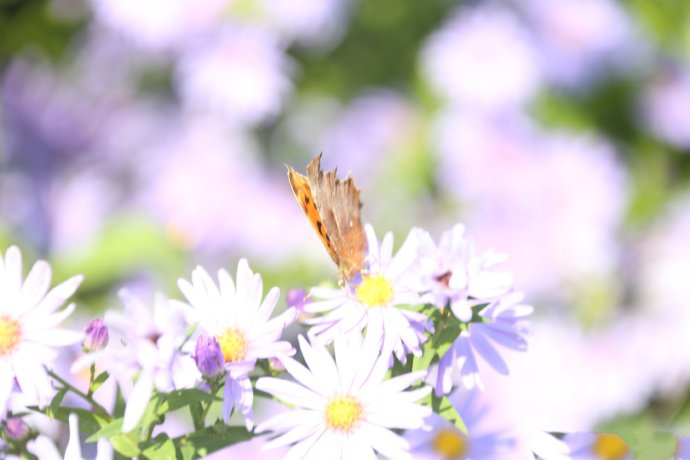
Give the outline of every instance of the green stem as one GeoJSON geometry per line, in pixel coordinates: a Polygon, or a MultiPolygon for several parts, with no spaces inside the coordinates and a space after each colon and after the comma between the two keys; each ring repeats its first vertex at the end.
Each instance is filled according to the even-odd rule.
{"type": "Polygon", "coordinates": [[[95,411],[99,412],[99,414],[109,420],[112,418],[108,411],[102,406],[97,402],[91,396],[84,393],[56,374],[52,370],[47,370],[48,374],[59,382],[70,391],[79,396],[90,404],[95,411]]]}
{"type": "Polygon", "coordinates": [[[88,390],[87,396],[90,397],[94,396],[93,395],[93,386],[95,375],[95,364],[90,365],[90,376],[88,390]]]}

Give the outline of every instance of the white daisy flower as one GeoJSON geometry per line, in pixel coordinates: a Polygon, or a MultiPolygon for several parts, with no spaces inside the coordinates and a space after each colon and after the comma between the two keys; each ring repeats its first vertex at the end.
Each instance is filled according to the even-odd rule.
{"type": "Polygon", "coordinates": [[[414,306],[420,304],[417,282],[414,271],[417,250],[415,236],[411,233],[393,258],[393,236],[390,232],[385,235],[380,246],[371,225],[366,225],[365,229],[368,245],[367,268],[362,271],[361,278],[337,289],[313,287],[309,293],[315,300],[305,306],[304,311],[311,313],[325,313],[324,315],[306,319],[305,323],[311,325],[309,336],[324,343],[331,343],[338,334],[351,334],[358,335],[376,317],[382,325],[380,340],[391,344],[396,356],[401,362],[405,362],[407,353],[412,353],[416,356],[421,356],[421,344],[426,338],[425,330],[432,327],[425,315],[402,307],[406,305],[414,306]]]}
{"type": "Polygon", "coordinates": [[[505,260],[506,256],[488,251],[479,256],[475,252],[472,242],[465,237],[465,227],[461,224],[456,224],[451,230],[444,233],[437,246],[427,231],[416,229],[418,244],[418,262],[421,280],[421,288],[424,292],[423,301],[430,303],[441,309],[449,305],[454,315],[461,321],[469,321],[472,316],[472,306],[488,303],[508,293],[512,289],[513,277],[509,272],[493,270],[494,266],[505,260]]]}
{"type": "Polygon", "coordinates": [[[125,433],[134,429],[141,419],[150,401],[154,388],[162,392],[193,386],[199,376],[192,358],[180,352],[186,338],[186,325],[181,309],[162,295],[157,294],[153,307],[124,289],[119,292],[125,308],[123,313],[111,310],[106,312],[104,320],[110,331],[119,337],[109,346],[102,350],[89,353],[77,360],[72,367],[73,372],[83,369],[94,363],[106,370],[115,378],[126,397],[126,405],[122,429],[125,433]]]}
{"type": "Polygon", "coordinates": [[[83,333],[56,328],[59,324],[73,312],[75,305],[71,304],[59,312],[55,312],[76,290],[83,278],[80,274],[67,280],[50,290],[51,268],[46,261],[37,261],[23,281],[21,253],[17,247],[13,246],[8,249],[4,258],[0,255],[0,418],[4,417],[15,380],[22,394],[30,404],[46,405],[54,392],[50,379],[45,370],[45,366],[50,366],[57,356],[56,348],[80,342],[83,337],[83,333]]]}
{"type": "Polygon", "coordinates": [[[252,405],[253,401],[253,391],[248,375],[255,367],[257,359],[261,359],[293,354],[294,350],[288,342],[280,340],[284,328],[296,318],[297,309],[289,309],[282,314],[270,320],[279,296],[279,288],[272,287],[262,302],[263,288],[261,276],[252,272],[246,259],[240,259],[237,270],[236,284],[225,270],[218,270],[218,286],[203,268],[198,267],[193,271],[191,283],[185,280],[179,280],[178,285],[193,308],[188,308],[188,322],[193,324],[198,323],[198,330],[216,338],[222,350],[225,362],[226,377],[222,410],[225,421],[228,421],[234,405],[240,410],[244,417],[247,428],[251,430],[253,423],[252,405]]]}
{"type": "Polygon", "coordinates": [[[435,365],[429,371],[427,381],[434,385],[436,395],[447,394],[452,390],[454,384],[459,382],[468,389],[476,388],[483,389],[483,384],[480,377],[476,355],[481,356],[493,369],[506,376],[509,372],[507,365],[496,349],[496,345],[519,351],[525,351],[527,347],[526,337],[529,324],[526,318],[532,313],[533,307],[519,303],[523,297],[521,293],[512,293],[480,309],[478,315],[482,320],[461,324],[462,331],[452,345],[435,365]]]}
{"type": "Polygon", "coordinates": [[[300,335],[299,340],[306,367],[289,357],[280,358],[288,371],[297,382],[268,377],[260,378],[256,384],[257,388],[273,395],[291,406],[290,410],[275,416],[257,426],[257,432],[271,431],[280,434],[265,445],[267,449],[281,446],[292,445],[284,459],[375,459],[375,452],[392,459],[410,459],[409,443],[391,430],[398,429],[415,429],[422,426],[425,418],[431,414],[431,409],[416,403],[431,391],[428,386],[408,391],[403,390],[423,379],[424,371],[404,374],[385,381],[391,350],[379,354],[379,338],[370,333],[363,341],[361,335],[351,334],[347,336],[337,336],[334,341],[335,360],[323,344],[309,343],[300,335]]]}

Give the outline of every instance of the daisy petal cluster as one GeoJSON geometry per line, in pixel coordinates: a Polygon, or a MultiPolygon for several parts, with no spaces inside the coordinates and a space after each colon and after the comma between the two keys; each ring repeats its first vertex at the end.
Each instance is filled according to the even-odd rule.
{"type": "Polygon", "coordinates": [[[419,257],[418,261],[421,278],[422,300],[442,309],[449,306],[456,317],[462,321],[469,321],[472,316],[472,307],[498,299],[512,289],[513,277],[507,272],[494,270],[494,267],[505,260],[505,255],[489,252],[477,256],[471,241],[465,237],[465,226],[458,224],[443,234],[437,246],[429,233],[420,229],[416,230],[417,234],[419,257]]]}
{"type": "Polygon", "coordinates": [[[483,388],[478,363],[478,358],[482,359],[498,372],[505,375],[509,373],[508,366],[496,349],[498,346],[524,352],[527,348],[526,335],[528,331],[528,322],[526,318],[534,309],[530,306],[521,304],[522,294],[513,293],[484,307],[478,311],[477,320],[465,325],[457,338],[437,363],[430,368],[427,380],[434,384],[437,395],[450,393],[454,384],[460,383],[466,388],[483,388]]]}
{"type": "Polygon", "coordinates": [[[426,330],[431,329],[431,325],[425,315],[405,307],[418,305],[420,301],[418,284],[415,274],[416,246],[414,235],[410,234],[397,253],[393,257],[393,237],[391,233],[386,234],[380,244],[371,225],[365,225],[368,248],[366,267],[356,279],[338,289],[314,288],[310,291],[313,301],[304,307],[304,311],[323,315],[305,319],[305,323],[311,326],[309,333],[311,337],[330,344],[339,334],[359,334],[372,321],[382,324],[379,340],[392,346],[396,356],[401,362],[405,362],[408,352],[421,357],[421,344],[426,338],[426,330]]]}
{"type": "Polygon", "coordinates": [[[235,283],[226,270],[219,270],[217,284],[203,268],[197,267],[193,272],[191,281],[181,280],[177,283],[190,305],[185,306],[188,324],[196,324],[198,331],[216,339],[223,354],[226,377],[223,393],[223,417],[227,423],[235,406],[242,414],[248,430],[253,427],[253,389],[248,375],[255,367],[258,359],[268,359],[283,355],[290,355],[295,352],[290,343],[280,339],[286,326],[294,321],[297,311],[291,308],[271,319],[279,297],[279,289],[275,287],[271,288],[263,300],[263,284],[261,276],[251,270],[246,259],[239,261],[235,283]]]}
{"type": "Polygon", "coordinates": [[[471,240],[466,237],[464,226],[457,224],[450,230],[444,233],[437,246],[426,231],[416,229],[418,256],[417,266],[422,299],[440,310],[443,323],[441,327],[446,328],[450,322],[454,322],[460,332],[449,348],[429,370],[427,380],[433,384],[437,395],[448,394],[455,384],[461,383],[466,388],[483,388],[477,360],[481,358],[497,371],[508,375],[508,366],[497,351],[498,347],[522,351],[527,350],[528,317],[533,311],[532,307],[521,304],[523,296],[513,290],[512,274],[495,269],[497,265],[505,260],[505,256],[489,251],[481,254],[476,253],[471,240]]]}
{"type": "Polygon", "coordinates": [[[53,388],[45,367],[50,367],[57,357],[58,348],[80,342],[84,335],[80,332],[66,330],[58,327],[74,310],[74,303],[58,311],[67,299],[72,296],[84,278],[79,274],[50,289],[52,273],[47,261],[37,261],[23,280],[21,253],[17,247],[11,246],[3,257],[0,253],[0,419],[5,416],[11,394],[16,385],[24,398],[30,404],[37,404],[41,407],[45,406],[54,393],[53,388]]]}
{"type": "Polygon", "coordinates": [[[292,446],[285,458],[294,459],[330,459],[376,458],[375,453],[394,459],[412,458],[409,452],[409,443],[393,431],[397,429],[418,429],[431,413],[431,408],[416,403],[430,392],[429,386],[404,391],[422,380],[424,371],[403,374],[386,380],[391,350],[380,352],[379,336],[369,333],[364,339],[358,334],[338,335],[334,340],[334,359],[324,345],[299,337],[300,347],[306,366],[288,357],[281,357],[282,363],[295,381],[266,377],[257,380],[257,388],[268,393],[294,407],[290,410],[275,416],[257,426],[257,432],[269,431],[277,435],[266,444],[266,448],[292,446]]]}

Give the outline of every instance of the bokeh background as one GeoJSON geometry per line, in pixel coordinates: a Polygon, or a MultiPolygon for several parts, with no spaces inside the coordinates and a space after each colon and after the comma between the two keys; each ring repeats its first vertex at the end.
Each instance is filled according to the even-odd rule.
{"type": "Polygon", "coordinates": [[[659,429],[690,435],[690,253],[690,2],[673,0],[499,0],[493,1],[295,0],[0,0],[0,247],[18,243],[29,257],[48,258],[61,280],[77,272],[87,275],[77,299],[84,319],[120,304],[115,295],[121,286],[152,288],[180,298],[174,283],[195,265],[232,268],[244,256],[270,283],[286,289],[315,285],[337,273],[293,198],[286,177],[285,163],[302,170],[315,153],[324,152],[323,166],[351,172],[362,190],[364,218],[380,233],[393,231],[399,244],[412,227],[422,227],[436,235],[462,221],[479,248],[509,253],[508,267],[536,310],[529,353],[509,355],[510,377],[487,375],[487,394],[505,414],[549,431],[659,429]]]}

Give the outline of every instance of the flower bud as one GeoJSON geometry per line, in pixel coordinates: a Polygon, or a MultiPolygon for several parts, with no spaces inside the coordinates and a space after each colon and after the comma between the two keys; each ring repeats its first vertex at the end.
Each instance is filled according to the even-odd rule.
{"type": "Polygon", "coordinates": [[[218,377],[224,373],[224,356],[222,350],[215,337],[209,337],[203,333],[197,340],[195,350],[194,359],[197,367],[205,379],[213,379],[218,377]]]}
{"type": "Polygon", "coordinates": [[[90,352],[102,349],[108,344],[109,338],[109,333],[107,327],[100,318],[93,318],[87,325],[85,329],[86,337],[82,343],[82,347],[85,352],[90,352]]]}
{"type": "Polygon", "coordinates": [[[13,440],[20,441],[24,439],[28,436],[29,432],[29,428],[27,424],[19,417],[10,417],[6,422],[6,426],[5,430],[9,438],[13,440]]]}
{"type": "Polygon", "coordinates": [[[293,307],[301,311],[304,306],[308,303],[306,290],[299,288],[294,288],[287,291],[286,302],[289,307],[293,307]]]}

